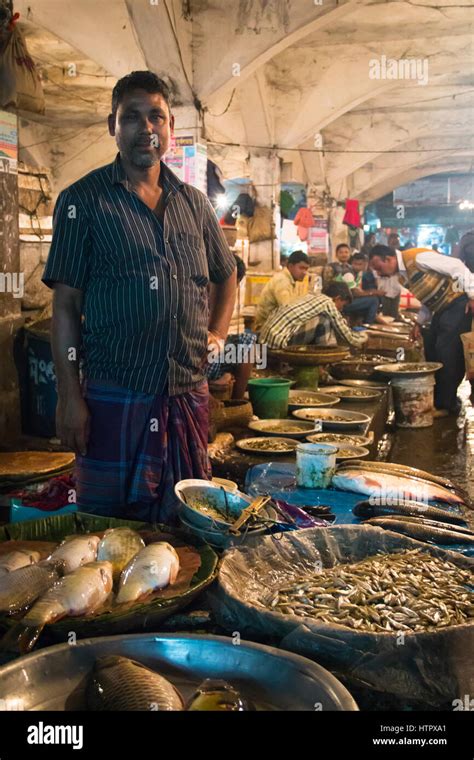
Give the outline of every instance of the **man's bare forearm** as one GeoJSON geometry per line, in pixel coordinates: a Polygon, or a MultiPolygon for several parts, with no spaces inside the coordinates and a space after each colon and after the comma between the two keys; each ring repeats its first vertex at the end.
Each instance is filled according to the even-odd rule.
{"type": "Polygon", "coordinates": [[[237,283],[237,276],[235,270],[226,281],[222,283],[214,285],[212,297],[210,301],[209,330],[224,339],[227,337],[228,331],[234,308],[235,302],[237,283]]]}
{"type": "Polygon", "coordinates": [[[81,317],[82,295],[80,291],[61,285],[56,285],[53,298],[53,312],[51,338],[53,356],[57,380],[58,396],[62,398],[81,395],[79,376],[79,357],[81,341],[81,317]]]}

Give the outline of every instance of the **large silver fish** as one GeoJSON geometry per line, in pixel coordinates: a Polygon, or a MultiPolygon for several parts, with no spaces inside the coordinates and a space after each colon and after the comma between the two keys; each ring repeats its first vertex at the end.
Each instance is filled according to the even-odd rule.
{"type": "Polygon", "coordinates": [[[388,500],[388,504],[381,500],[375,500],[358,502],[353,509],[353,513],[357,516],[362,518],[389,517],[393,515],[400,515],[414,517],[421,517],[434,520],[461,525],[465,525],[466,523],[462,516],[446,509],[434,507],[424,503],[408,500],[402,501],[388,500]]]}
{"type": "Polygon", "coordinates": [[[359,460],[349,460],[338,464],[337,471],[345,469],[361,469],[367,472],[371,471],[399,475],[425,481],[436,484],[453,491],[463,500],[469,501],[469,497],[466,491],[449,479],[441,477],[420,469],[397,463],[359,460]]]}
{"type": "Polygon", "coordinates": [[[31,650],[36,642],[45,626],[55,622],[66,616],[79,616],[93,613],[104,603],[112,590],[112,566],[110,562],[93,562],[81,566],[72,572],[66,575],[44,593],[19,622],[7,634],[2,642],[2,649],[8,651],[18,651],[23,654],[31,650]]]}
{"type": "Polygon", "coordinates": [[[146,545],[137,532],[127,527],[119,527],[106,530],[98,545],[97,556],[97,561],[107,560],[112,563],[114,580],[118,580],[120,574],[129,561],[146,545]]]}
{"type": "Polygon", "coordinates": [[[174,548],[167,542],[157,542],[148,545],[137,554],[128,564],[123,571],[120,579],[116,602],[120,603],[133,601],[157,589],[163,588],[175,582],[179,571],[180,564],[178,555],[174,548]]]}
{"type": "Polygon", "coordinates": [[[400,520],[387,518],[373,518],[365,522],[371,525],[376,526],[402,534],[423,541],[445,545],[452,544],[467,544],[474,545],[474,536],[464,533],[457,532],[449,530],[449,527],[441,528],[400,520]]]}
{"type": "Polygon", "coordinates": [[[33,550],[20,549],[18,550],[14,550],[0,556],[0,576],[5,573],[8,573],[29,565],[36,564],[41,558],[41,553],[33,550]]]}
{"type": "Polygon", "coordinates": [[[421,502],[436,501],[452,504],[463,505],[463,501],[456,493],[439,485],[425,481],[415,480],[407,476],[365,470],[355,467],[347,467],[336,472],[332,480],[332,485],[342,490],[363,494],[372,498],[397,501],[404,500],[413,500],[421,502]]]}
{"type": "Polygon", "coordinates": [[[64,564],[64,574],[70,573],[82,565],[95,561],[97,557],[97,549],[100,540],[98,536],[92,535],[85,535],[75,536],[74,535],[65,538],[58,548],[54,550],[50,557],[52,561],[61,560],[64,564]]]}
{"type": "Polygon", "coordinates": [[[29,565],[7,573],[0,578],[0,612],[13,614],[24,610],[59,579],[60,575],[58,568],[54,563],[42,563],[34,565],[29,565]]]}
{"type": "MultiPolygon", "coordinates": [[[[419,517],[391,514],[392,515],[387,515],[390,520],[400,521],[433,527],[451,531],[452,532],[463,534],[474,537],[474,531],[470,530],[469,528],[458,525],[450,524],[436,520],[419,517]]],[[[378,519],[375,517],[362,522],[370,524],[372,519],[378,519]]]]}
{"type": "Polygon", "coordinates": [[[180,711],[184,709],[182,698],[174,686],[167,679],[140,663],[122,656],[110,655],[97,660],[87,688],[86,698],[88,707],[93,710],[114,711],[180,711]]]}

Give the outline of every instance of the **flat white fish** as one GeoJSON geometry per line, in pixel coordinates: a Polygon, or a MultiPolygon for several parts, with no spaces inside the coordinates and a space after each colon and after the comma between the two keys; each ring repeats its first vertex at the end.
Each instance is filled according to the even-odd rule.
{"type": "Polygon", "coordinates": [[[54,550],[49,559],[54,561],[61,560],[64,564],[64,575],[72,572],[82,565],[95,561],[97,557],[97,551],[100,540],[98,536],[92,535],[82,535],[80,536],[70,536],[65,538],[58,548],[54,550]]]}
{"type": "Polygon", "coordinates": [[[137,532],[127,527],[119,527],[106,530],[98,545],[97,558],[98,561],[107,560],[111,562],[113,566],[113,571],[114,581],[118,579],[122,571],[127,564],[139,551],[145,547],[145,543],[137,532]]]}
{"type": "Polygon", "coordinates": [[[35,564],[40,561],[41,555],[39,551],[19,549],[0,556],[0,576],[5,573],[8,573],[26,566],[35,564]]]}
{"type": "Polygon", "coordinates": [[[4,574],[0,580],[0,611],[12,614],[19,612],[25,609],[59,579],[60,575],[57,568],[53,564],[41,563],[42,564],[29,565],[4,574]]]}
{"type": "Polygon", "coordinates": [[[120,578],[117,599],[119,603],[133,601],[146,594],[174,583],[178,574],[180,565],[178,555],[174,548],[167,542],[157,542],[148,545],[133,558],[124,569],[120,578]]]}
{"type": "Polygon", "coordinates": [[[81,566],[61,579],[40,597],[18,624],[9,631],[2,642],[2,649],[9,651],[18,651],[23,654],[31,650],[39,637],[45,625],[53,623],[67,616],[79,616],[93,613],[105,602],[112,590],[113,583],[112,576],[112,564],[106,561],[89,563],[81,566]]]}

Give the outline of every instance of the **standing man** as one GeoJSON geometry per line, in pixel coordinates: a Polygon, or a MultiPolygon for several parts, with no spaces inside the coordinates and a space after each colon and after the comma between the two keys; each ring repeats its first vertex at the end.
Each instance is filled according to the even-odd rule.
{"type": "Polygon", "coordinates": [[[435,416],[440,417],[458,413],[457,389],[465,374],[465,366],[461,334],[470,330],[471,324],[471,312],[474,313],[474,280],[469,270],[460,260],[422,248],[414,248],[401,251],[382,245],[376,245],[372,250],[370,256],[370,265],[380,276],[388,276],[398,274],[405,280],[409,289],[423,305],[418,316],[418,323],[415,327],[413,337],[420,338],[420,326],[432,314],[431,326],[425,340],[425,352],[427,360],[442,362],[443,366],[436,374],[435,399],[435,416]]]}
{"type": "Polygon", "coordinates": [[[208,389],[205,373],[208,347],[223,345],[233,309],[236,289],[235,263],[206,195],[179,180],[161,160],[169,146],[174,126],[167,84],[150,71],[138,71],[121,78],[114,87],[108,125],[120,151],[112,163],[91,172],[60,193],[55,207],[53,240],[42,281],[53,288],[52,348],[58,382],[57,432],[63,443],[76,451],[77,502],[80,509],[100,514],[173,523],[177,522],[174,484],[182,478],[206,478],[210,475],[207,453],[208,389]],[[207,283],[213,283],[217,294],[209,315],[207,283]],[[85,382],[80,386],[79,357],[83,359],[85,382]]]}
{"type": "Polygon", "coordinates": [[[255,324],[255,331],[259,331],[269,316],[280,307],[293,302],[300,297],[297,290],[297,282],[303,281],[309,269],[309,257],[302,251],[298,250],[293,252],[288,259],[287,266],[281,272],[277,272],[265,286],[262,292],[256,313],[255,324]]]}

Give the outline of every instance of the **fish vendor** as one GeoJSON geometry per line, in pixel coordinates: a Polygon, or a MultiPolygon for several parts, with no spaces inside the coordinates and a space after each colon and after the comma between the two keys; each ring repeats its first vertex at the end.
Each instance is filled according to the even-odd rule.
{"type": "Polygon", "coordinates": [[[208,435],[208,385],[206,374],[208,350],[223,347],[234,306],[236,287],[236,266],[210,202],[202,192],[178,179],[161,159],[169,148],[174,126],[167,84],[150,71],[135,71],[119,80],[113,90],[108,126],[119,150],[113,162],[91,172],[61,192],[55,205],[53,240],[42,280],[53,289],[52,345],[58,388],[57,433],[63,444],[75,450],[78,509],[104,515],[175,524],[177,520],[174,484],[184,478],[208,478],[210,473],[207,451],[208,435]],[[216,293],[209,311],[208,282],[212,283],[216,293]]]}
{"type": "Polygon", "coordinates": [[[269,349],[282,349],[292,345],[302,345],[309,344],[321,346],[328,346],[337,344],[336,336],[353,347],[361,347],[367,340],[367,334],[353,332],[342,315],[345,305],[351,302],[352,296],[350,290],[346,284],[341,282],[331,282],[325,289],[323,294],[309,294],[290,304],[281,307],[267,319],[260,332],[260,343],[267,344],[269,349]]]}
{"type": "Polygon", "coordinates": [[[265,286],[262,291],[255,317],[255,330],[258,332],[270,315],[271,315],[280,307],[295,302],[300,296],[296,283],[303,281],[309,269],[310,264],[308,255],[301,251],[294,251],[288,258],[287,265],[281,272],[277,272],[265,286]]]}
{"type": "Polygon", "coordinates": [[[474,313],[474,279],[465,264],[458,259],[423,248],[413,248],[401,251],[382,245],[376,245],[370,251],[370,266],[381,276],[399,275],[409,289],[422,304],[413,333],[414,339],[421,336],[420,326],[431,316],[430,328],[425,337],[425,355],[427,361],[442,362],[443,366],[435,375],[436,380],[434,400],[436,417],[458,414],[461,405],[457,397],[457,390],[465,374],[465,361],[460,334],[470,331],[472,317],[474,313]]]}

